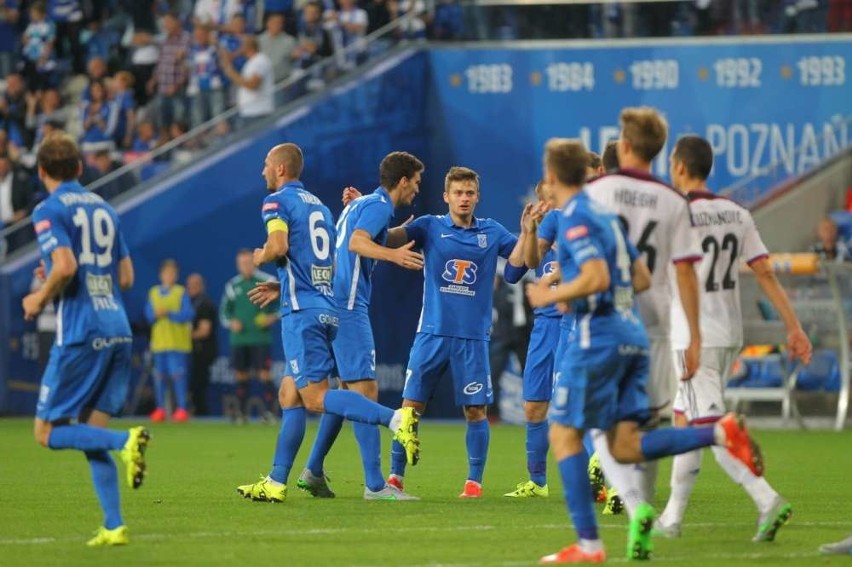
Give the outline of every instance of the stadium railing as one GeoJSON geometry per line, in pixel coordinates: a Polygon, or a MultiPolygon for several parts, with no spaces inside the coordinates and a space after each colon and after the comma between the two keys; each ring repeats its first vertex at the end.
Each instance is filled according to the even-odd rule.
{"type": "MultiPolygon", "coordinates": [[[[787,353],[783,352],[759,356],[743,356],[741,361],[749,375],[729,382],[725,397],[735,406],[744,402],[781,402],[784,421],[794,416],[800,426],[805,425],[797,403],[802,397],[815,395],[831,403],[837,398],[833,425],[836,430],[842,430],[848,417],[850,386],[850,358],[849,325],[852,320],[852,263],[820,263],[813,254],[781,254],[771,256],[778,277],[788,294],[802,325],[814,344],[815,358],[809,366],[788,363],[787,353]]],[[[752,272],[746,269],[740,277],[745,341],[746,345],[784,345],[786,334],[784,326],[771,307],[762,297],[756,280],[748,275],[752,272]]]]}
{"type": "MultiPolygon", "coordinates": [[[[239,109],[236,105],[150,152],[127,155],[126,164],[91,183],[86,188],[112,200],[151,179],[164,177],[197,158],[199,154],[234,143],[248,132],[257,130],[295,107],[329,84],[361,69],[398,46],[417,42],[421,39],[410,37],[411,22],[423,14],[411,12],[403,15],[351,45],[339,49],[331,56],[319,61],[307,68],[294,71],[290,76],[274,85],[275,110],[263,120],[246,126],[242,125],[239,116],[239,109]],[[122,182],[130,178],[132,183],[122,182]]],[[[0,260],[35,240],[31,216],[0,231],[0,260]]]]}

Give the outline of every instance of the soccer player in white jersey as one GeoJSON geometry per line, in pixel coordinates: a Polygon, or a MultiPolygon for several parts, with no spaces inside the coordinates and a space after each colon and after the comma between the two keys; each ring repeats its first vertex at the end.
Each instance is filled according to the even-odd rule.
{"type": "MultiPolygon", "coordinates": [[[[712,425],[725,414],[724,387],[735,359],[743,344],[742,319],[738,281],[739,267],[743,259],[755,273],[758,283],[781,315],[787,330],[787,342],[790,354],[806,364],[811,360],[812,348],[783,289],[774,275],[767,252],[748,210],[727,199],[716,196],[707,189],[706,182],[714,162],[711,145],[701,137],[690,135],[679,139],[670,158],[671,179],[676,187],[688,197],[704,255],[697,268],[700,285],[700,316],[702,340],[701,363],[692,379],[680,383],[673,407],[676,425],[712,425]]],[[[760,513],[755,541],[773,541],[778,529],[786,523],[792,514],[792,507],[763,478],[755,475],[725,451],[713,447],[714,457],[731,479],[742,486],[754,501],[760,513]]],[[[671,483],[672,491],[667,505],[656,526],[662,536],[679,537],[687,503],[701,465],[702,452],[697,450],[674,457],[671,483]]],[[[678,301],[672,301],[672,343],[676,368],[682,364],[682,352],[690,341],[682,308],[678,301]]]]}
{"type": "MultiPolygon", "coordinates": [[[[688,203],[684,196],[650,174],[651,164],[665,144],[668,127],[664,118],[652,107],[625,108],[620,115],[621,133],[617,143],[617,151],[620,168],[589,183],[586,188],[591,198],[616,213],[652,274],[652,286],[647,292],[637,296],[637,306],[650,338],[651,350],[651,368],[647,390],[652,408],[659,410],[672,402],[677,383],[671,358],[669,319],[672,299],[671,271],[673,271],[688,324],[691,340],[684,352],[685,368],[679,379],[689,379],[697,369],[701,344],[701,338],[698,321],[698,282],[693,264],[703,256],[691,221],[688,203]]],[[[595,446],[608,479],[616,486],[630,513],[635,499],[625,494],[620,477],[632,476],[634,472],[614,462],[602,438],[595,441],[595,446]],[[620,467],[623,474],[616,472],[620,467]]],[[[641,496],[646,500],[653,499],[657,468],[655,463],[647,463],[639,467],[641,496]]]]}

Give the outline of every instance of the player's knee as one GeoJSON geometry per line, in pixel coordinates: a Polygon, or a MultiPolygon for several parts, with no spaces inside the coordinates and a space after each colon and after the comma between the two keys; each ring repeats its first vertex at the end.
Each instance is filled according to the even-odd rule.
{"type": "Polygon", "coordinates": [[[525,416],[526,421],[532,423],[538,423],[543,421],[546,419],[548,408],[548,404],[545,402],[526,402],[524,406],[525,416]]]}
{"type": "Polygon", "coordinates": [[[464,406],[464,414],[467,421],[472,422],[481,421],[487,418],[487,407],[483,405],[484,406],[464,406]]]}
{"type": "Polygon", "coordinates": [[[634,444],[630,439],[620,438],[616,437],[610,444],[610,452],[613,458],[618,462],[622,464],[627,464],[640,462],[643,460],[640,449],[634,446],[634,444]]]}
{"type": "Polygon", "coordinates": [[[310,412],[315,413],[324,413],[324,406],[323,401],[323,397],[312,393],[304,396],[302,400],[306,409],[310,412]]]}

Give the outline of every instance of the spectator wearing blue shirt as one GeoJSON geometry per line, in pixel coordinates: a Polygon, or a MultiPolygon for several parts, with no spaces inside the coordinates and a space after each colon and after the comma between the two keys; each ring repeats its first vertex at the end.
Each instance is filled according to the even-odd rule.
{"type": "Polygon", "coordinates": [[[23,63],[22,68],[29,90],[41,91],[50,85],[51,75],[56,65],[54,53],[54,44],[56,40],[56,32],[54,23],[48,19],[44,3],[38,1],[30,9],[30,22],[23,33],[23,63]]]}
{"type": "Polygon", "coordinates": [[[190,71],[189,81],[187,92],[192,101],[192,110],[193,128],[224,112],[225,108],[225,102],[223,86],[223,75],[220,64],[218,51],[212,40],[210,29],[203,25],[197,25],[193,31],[193,43],[190,49],[188,62],[190,71]]]}
{"type": "Polygon", "coordinates": [[[115,76],[112,83],[113,88],[112,103],[117,113],[117,119],[116,128],[113,134],[113,139],[118,147],[129,148],[133,141],[133,134],[136,124],[136,112],[133,89],[135,81],[134,75],[127,71],[119,71],[115,76]]]}
{"type": "Polygon", "coordinates": [[[20,17],[20,0],[0,0],[0,77],[4,77],[10,74],[15,65],[15,54],[18,48],[18,44],[20,40],[20,31],[17,25],[20,17]]]}
{"type": "Polygon", "coordinates": [[[83,134],[80,139],[84,151],[94,151],[100,148],[113,146],[112,138],[117,122],[117,114],[114,110],[114,105],[108,100],[106,87],[103,81],[94,81],[90,86],[90,101],[83,106],[82,116],[83,134]]]}
{"type": "Polygon", "coordinates": [[[72,69],[75,74],[85,74],[84,57],[84,49],[80,39],[81,26],[83,18],[80,0],[47,0],[47,13],[50,20],[56,24],[56,55],[59,59],[63,59],[69,55],[65,49],[66,41],[70,48],[70,53],[72,65],[72,69]]]}
{"type": "Polygon", "coordinates": [[[461,6],[458,0],[438,0],[435,7],[434,17],[432,23],[432,38],[438,40],[447,40],[449,41],[461,39],[462,33],[463,18],[461,6]]]}

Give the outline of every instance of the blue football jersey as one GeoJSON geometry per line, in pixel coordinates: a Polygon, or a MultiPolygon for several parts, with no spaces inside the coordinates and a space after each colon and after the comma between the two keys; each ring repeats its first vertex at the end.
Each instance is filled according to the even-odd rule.
{"type": "MultiPolygon", "coordinates": [[[[538,238],[543,239],[551,243],[551,246],[542,258],[540,263],[535,272],[536,280],[553,272],[558,265],[558,259],[554,248],[556,243],[559,222],[560,212],[556,210],[550,210],[542,219],[539,225],[538,232],[538,238]]],[[[562,316],[553,304],[548,306],[533,309],[536,316],[553,317],[560,317],[562,316]]]]}
{"type": "Polygon", "coordinates": [[[448,215],[425,215],[405,227],[408,238],[421,247],[425,257],[424,278],[424,297],[418,332],[451,337],[481,340],[489,339],[492,320],[493,289],[498,257],[508,258],[517,241],[517,237],[508,232],[501,224],[490,219],[475,219],[470,228],[457,227],[448,215]]]}
{"type": "Polygon", "coordinates": [[[281,315],[302,309],[333,307],[333,292],[332,281],[333,263],[332,246],[335,236],[333,220],[329,209],[314,195],[305,189],[301,182],[295,181],[286,184],[265,198],[262,207],[262,217],[267,230],[273,229],[277,220],[287,224],[289,247],[286,257],[279,259],[276,263],[281,289],[281,315]]]}
{"type": "MultiPolygon", "coordinates": [[[[578,320],[589,316],[618,314],[632,325],[642,325],[633,313],[634,299],[632,280],[632,264],[639,257],[636,248],[627,238],[622,225],[616,216],[591,200],[585,192],[580,192],[569,200],[562,212],[559,225],[558,250],[559,264],[563,282],[568,282],[577,277],[583,264],[594,259],[601,259],[606,262],[610,275],[610,284],[608,289],[572,301],[572,309],[578,320]]],[[[619,330],[614,328],[606,330],[614,332],[619,330]]]]}
{"type": "Polygon", "coordinates": [[[78,264],[77,273],[56,300],[56,344],[60,346],[82,343],[96,338],[129,337],[131,332],[119,286],[119,261],[130,254],[121,231],[119,219],[114,209],[98,195],[88,191],[75,181],[63,183],[44,201],[36,207],[33,213],[33,222],[48,274],[52,268],[51,252],[60,247],[70,248],[78,264]]]}
{"type": "Polygon", "coordinates": [[[393,202],[385,189],[380,186],[372,193],[353,200],[342,212],[337,223],[337,237],[335,247],[334,295],[338,308],[350,310],[359,309],[366,310],[369,305],[372,285],[371,280],[376,261],[370,258],[365,258],[349,250],[349,241],[354,231],[363,230],[369,234],[373,241],[380,245],[386,245],[389,226],[394,214],[393,202]]]}

